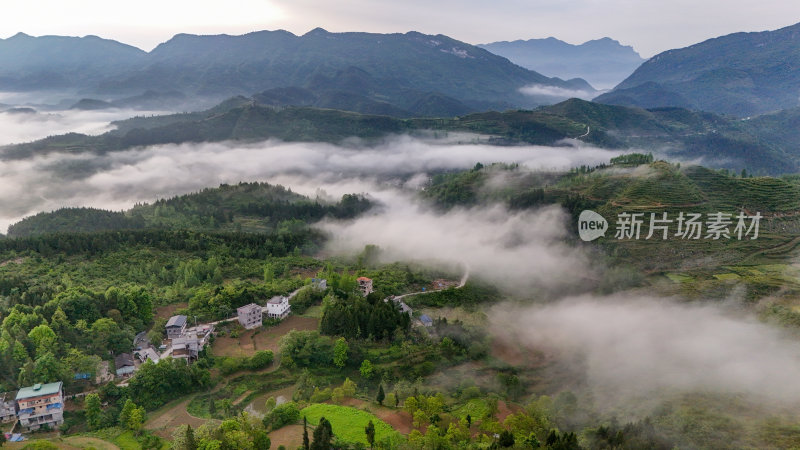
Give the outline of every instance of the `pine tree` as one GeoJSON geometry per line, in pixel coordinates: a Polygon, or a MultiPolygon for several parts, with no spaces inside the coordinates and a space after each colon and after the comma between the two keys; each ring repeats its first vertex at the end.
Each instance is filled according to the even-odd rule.
{"type": "Polygon", "coordinates": [[[382,384],[380,384],[376,399],[381,406],[383,405],[383,402],[385,398],[385,393],[382,384]]]}
{"type": "Polygon", "coordinates": [[[323,417],[321,417],[318,425],[313,434],[313,441],[310,446],[310,450],[330,450],[333,437],[332,428],[330,422],[323,417]]]}
{"type": "Polygon", "coordinates": [[[187,425],[185,436],[185,442],[186,450],[197,450],[197,445],[194,436],[193,430],[191,425],[187,425]]]}
{"type": "Polygon", "coordinates": [[[399,396],[397,392],[395,390],[395,408],[399,407],[399,396]]]}
{"type": "Polygon", "coordinates": [[[374,447],[375,435],[375,429],[374,424],[371,419],[365,428],[365,432],[367,440],[370,446],[370,448],[374,447]]]}
{"type": "Polygon", "coordinates": [[[305,450],[309,450],[310,446],[308,433],[307,424],[307,420],[306,416],[304,416],[303,421],[303,449],[305,450]]]}

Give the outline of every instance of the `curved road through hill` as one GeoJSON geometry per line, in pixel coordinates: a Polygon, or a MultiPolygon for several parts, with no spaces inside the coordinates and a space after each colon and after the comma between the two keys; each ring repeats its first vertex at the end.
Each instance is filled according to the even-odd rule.
{"type": "MultiPolygon", "coordinates": [[[[411,293],[404,294],[399,296],[395,296],[394,299],[396,301],[401,300],[406,297],[411,296],[417,295],[428,294],[434,292],[439,292],[436,290],[432,290],[428,291],[423,291],[411,293]]],[[[459,283],[455,288],[457,289],[461,288],[465,285],[468,280],[469,276],[469,270],[467,269],[461,279],[459,283]]]]}

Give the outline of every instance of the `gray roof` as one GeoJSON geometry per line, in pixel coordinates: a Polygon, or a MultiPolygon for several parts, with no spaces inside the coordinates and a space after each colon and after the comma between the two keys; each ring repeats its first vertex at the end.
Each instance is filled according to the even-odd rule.
{"type": "Polygon", "coordinates": [[[254,303],[251,303],[237,308],[237,312],[247,312],[256,308],[260,310],[261,306],[254,303]]]}
{"type": "Polygon", "coordinates": [[[185,325],[187,320],[187,316],[183,315],[175,315],[170,318],[166,325],[167,328],[172,327],[177,327],[181,328],[185,325]]]}
{"type": "Polygon", "coordinates": [[[133,358],[130,354],[126,353],[122,353],[115,357],[115,365],[117,369],[127,366],[135,366],[133,358]]]}
{"type": "Polygon", "coordinates": [[[424,314],[420,316],[420,321],[424,324],[428,325],[433,323],[433,321],[428,315],[424,314]]]}
{"type": "Polygon", "coordinates": [[[269,300],[268,303],[269,304],[280,304],[284,302],[285,301],[285,297],[283,296],[275,296],[269,300]]]}

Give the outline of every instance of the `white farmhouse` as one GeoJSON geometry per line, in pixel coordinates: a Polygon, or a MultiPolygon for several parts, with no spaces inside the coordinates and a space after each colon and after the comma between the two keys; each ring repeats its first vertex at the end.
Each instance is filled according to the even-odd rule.
{"type": "Polygon", "coordinates": [[[275,296],[267,302],[267,315],[269,318],[280,319],[284,318],[290,314],[291,310],[288,297],[284,296],[275,296]]]}

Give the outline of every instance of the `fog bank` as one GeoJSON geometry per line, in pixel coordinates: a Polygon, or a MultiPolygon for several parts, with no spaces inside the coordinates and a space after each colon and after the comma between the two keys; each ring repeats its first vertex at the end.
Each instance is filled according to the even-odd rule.
{"type": "MultiPolygon", "coordinates": [[[[237,183],[241,181],[268,181],[292,174],[296,180],[315,180],[320,184],[343,179],[369,179],[393,177],[397,175],[408,177],[432,171],[470,168],[477,162],[489,163],[494,162],[519,163],[535,169],[564,169],[583,164],[599,164],[620,153],[591,147],[497,146],[478,144],[456,144],[446,140],[440,141],[398,136],[375,146],[352,145],[340,146],[321,143],[291,143],[268,141],[256,144],[220,143],[165,145],[134,149],[101,155],[56,153],[19,160],[0,161],[0,206],[0,230],[26,216],[67,206],[84,206],[119,210],[129,208],[135,203],[191,192],[225,183],[237,183]]],[[[415,179],[420,183],[426,176],[418,175],[415,179]]]]}
{"type": "Polygon", "coordinates": [[[596,404],[603,408],[643,403],[679,392],[699,391],[751,395],[764,402],[781,402],[797,406],[800,402],[800,386],[797,382],[797,375],[800,371],[800,344],[783,335],[781,331],[731,310],[715,305],[685,304],[666,299],[619,295],[601,298],[582,296],[547,305],[524,307],[503,304],[492,309],[489,316],[495,334],[508,343],[532,350],[538,350],[562,359],[580,355],[586,363],[576,369],[585,373],[596,404]]]}

